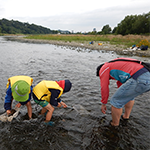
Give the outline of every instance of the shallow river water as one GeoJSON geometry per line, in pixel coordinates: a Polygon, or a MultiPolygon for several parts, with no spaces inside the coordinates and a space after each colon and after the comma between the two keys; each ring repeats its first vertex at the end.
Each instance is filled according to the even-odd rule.
{"type": "MultiPolygon", "coordinates": [[[[30,76],[34,79],[33,86],[42,80],[58,80],[69,79],[72,83],[72,87],[71,91],[61,96],[61,99],[69,106],[82,106],[82,112],[67,108],[55,108],[52,119],[55,123],[54,127],[47,126],[43,125],[44,117],[40,117],[38,113],[41,109],[41,107],[34,103],[33,99],[31,100],[33,111],[33,120],[27,120],[27,111],[25,106],[21,106],[21,110],[17,118],[10,122],[0,122],[0,149],[5,150],[146,150],[150,149],[150,113],[149,109],[150,97],[150,92],[144,94],[137,97],[131,115],[130,120],[127,125],[122,125],[116,130],[109,127],[107,125],[111,119],[110,103],[107,104],[107,114],[103,115],[100,110],[101,103],[100,102],[100,82],[98,77],[96,77],[96,67],[100,64],[120,56],[112,52],[108,52],[70,47],[66,47],[47,44],[43,44],[21,43],[13,41],[7,41],[4,37],[0,37],[0,99],[0,114],[4,113],[5,111],[3,107],[4,103],[7,79],[12,76],[19,75],[26,75],[30,76]]],[[[114,81],[110,81],[110,98],[117,88],[114,81]]],[[[135,58],[146,61],[150,61],[149,58],[145,58],[134,56],[130,56],[132,58],[135,58]]],[[[13,108],[17,102],[13,100],[13,108]]],[[[77,108],[79,111],[81,108],[77,108]]],[[[129,56],[123,56],[124,57],[129,57],[129,56]]]]}

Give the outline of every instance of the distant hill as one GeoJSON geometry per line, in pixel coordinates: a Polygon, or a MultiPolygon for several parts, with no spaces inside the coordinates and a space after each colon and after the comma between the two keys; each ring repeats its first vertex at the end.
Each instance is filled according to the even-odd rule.
{"type": "Polygon", "coordinates": [[[0,33],[7,34],[57,34],[58,32],[59,31],[51,30],[50,29],[40,26],[34,24],[24,23],[17,21],[12,20],[10,21],[6,19],[2,19],[1,21],[0,19],[0,33]]]}

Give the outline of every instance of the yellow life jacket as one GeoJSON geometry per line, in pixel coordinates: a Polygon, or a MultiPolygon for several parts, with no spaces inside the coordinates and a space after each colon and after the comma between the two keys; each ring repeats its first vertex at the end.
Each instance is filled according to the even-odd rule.
{"type": "Polygon", "coordinates": [[[56,98],[58,98],[62,95],[63,91],[63,89],[59,86],[57,82],[53,81],[42,80],[41,82],[36,85],[33,89],[33,92],[39,100],[47,100],[45,101],[50,102],[51,94],[52,93],[48,90],[51,89],[55,89],[60,90],[60,93],[58,97],[56,98]]]}
{"type": "MultiPolygon", "coordinates": [[[[26,81],[31,87],[33,80],[34,79],[28,76],[25,76],[21,75],[19,76],[15,76],[11,77],[8,79],[7,88],[8,88],[11,83],[11,88],[13,84],[18,81],[21,80],[26,81]]],[[[29,93],[30,93],[30,92],[29,91],[29,93]]]]}

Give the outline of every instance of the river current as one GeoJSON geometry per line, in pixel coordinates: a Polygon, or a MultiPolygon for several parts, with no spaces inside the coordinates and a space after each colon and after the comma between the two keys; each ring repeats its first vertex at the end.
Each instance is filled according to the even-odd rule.
{"type": "MultiPolygon", "coordinates": [[[[0,150],[150,150],[150,110],[149,106],[150,102],[150,92],[145,93],[135,98],[135,104],[132,111],[129,122],[125,125],[121,125],[119,129],[115,130],[107,126],[107,125],[111,119],[111,107],[108,100],[106,115],[102,114],[100,110],[101,103],[100,102],[101,97],[100,90],[100,82],[98,77],[96,77],[96,69],[98,65],[105,62],[118,57],[128,57],[150,62],[149,58],[133,56],[119,55],[111,51],[109,52],[93,50],[76,47],[59,46],[55,45],[45,44],[22,43],[15,41],[7,41],[4,37],[0,37],[0,114],[4,113],[5,111],[3,106],[5,97],[6,88],[6,84],[9,77],[19,75],[26,75],[33,78],[33,87],[42,80],[60,80],[69,79],[72,83],[72,87],[71,91],[61,96],[61,99],[69,106],[82,106],[75,109],[63,108],[55,108],[52,119],[55,123],[54,127],[44,125],[43,122],[45,118],[44,116],[39,116],[38,114],[41,109],[33,100],[31,100],[33,112],[33,120],[27,120],[27,110],[25,106],[22,106],[18,117],[11,122],[0,122],[0,150]]],[[[117,89],[115,81],[110,81],[110,94],[109,99],[117,89]]],[[[14,100],[12,108],[17,104],[14,100]]]]}

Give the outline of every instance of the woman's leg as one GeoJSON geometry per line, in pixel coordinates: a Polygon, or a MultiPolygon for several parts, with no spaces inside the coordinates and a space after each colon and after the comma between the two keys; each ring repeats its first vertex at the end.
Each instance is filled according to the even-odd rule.
{"type": "Polygon", "coordinates": [[[130,115],[131,112],[134,104],[134,100],[130,101],[125,105],[125,112],[123,116],[124,119],[129,119],[130,115]]]}
{"type": "Polygon", "coordinates": [[[112,126],[119,126],[120,119],[122,112],[122,108],[117,108],[113,106],[111,106],[112,122],[111,123],[112,126]]]}

